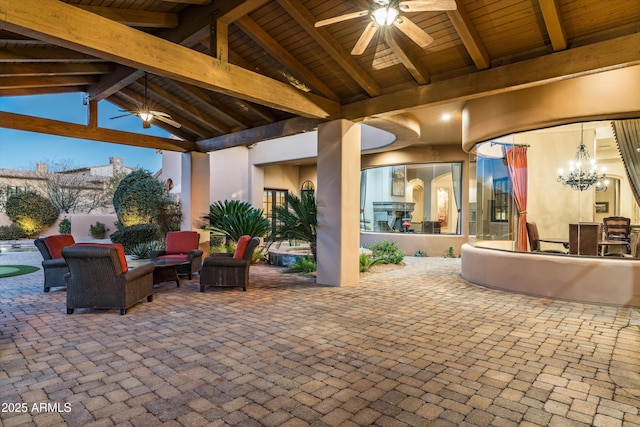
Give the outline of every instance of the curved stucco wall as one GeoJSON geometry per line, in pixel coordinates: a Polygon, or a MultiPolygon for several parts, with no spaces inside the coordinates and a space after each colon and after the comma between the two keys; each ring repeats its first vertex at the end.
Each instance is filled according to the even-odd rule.
{"type": "Polygon", "coordinates": [[[477,284],[493,288],[547,298],[556,298],[589,303],[610,304],[628,306],[640,306],[640,261],[636,259],[558,255],[545,253],[515,252],[489,248],[477,247],[465,243],[462,247],[461,274],[463,278],[477,284]]]}
{"type": "Polygon", "coordinates": [[[468,153],[476,143],[512,133],[579,121],[601,119],[631,118],[640,117],[640,65],[550,83],[546,85],[523,89],[468,101],[463,110],[462,147],[468,153]]]}

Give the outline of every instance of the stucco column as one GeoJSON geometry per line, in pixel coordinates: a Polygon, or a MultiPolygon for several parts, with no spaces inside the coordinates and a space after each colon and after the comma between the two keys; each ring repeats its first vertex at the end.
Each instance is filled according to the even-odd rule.
{"type": "Polygon", "coordinates": [[[338,120],[321,124],[318,128],[317,185],[318,218],[317,233],[317,273],[316,280],[318,284],[336,286],[357,284],[359,280],[359,224],[361,128],[358,124],[345,120],[338,120]]]}
{"type": "Polygon", "coordinates": [[[181,181],[181,196],[182,212],[183,216],[181,226],[181,230],[192,230],[200,232],[200,247],[207,255],[209,252],[210,240],[209,233],[204,231],[200,228],[203,224],[202,216],[208,213],[210,204],[209,197],[209,157],[207,153],[190,152],[182,154],[181,181]]]}

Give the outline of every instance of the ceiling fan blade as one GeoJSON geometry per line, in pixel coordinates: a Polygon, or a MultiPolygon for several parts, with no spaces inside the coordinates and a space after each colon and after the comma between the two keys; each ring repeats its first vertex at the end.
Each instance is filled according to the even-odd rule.
{"type": "Polygon", "coordinates": [[[457,5],[455,0],[416,0],[414,1],[399,1],[398,8],[403,12],[415,12],[436,11],[457,10],[457,5]]]}
{"type": "Polygon", "coordinates": [[[156,116],[161,116],[171,118],[171,116],[167,113],[159,111],[150,110],[149,112],[153,115],[156,116]]]}
{"type": "Polygon", "coordinates": [[[369,44],[373,38],[378,28],[378,27],[372,20],[367,26],[358,40],[351,52],[352,55],[361,55],[366,49],[369,44]]]}
{"type": "Polygon", "coordinates": [[[403,18],[394,22],[394,25],[407,36],[422,48],[425,48],[433,42],[433,38],[425,32],[419,27],[406,17],[403,18]]]}
{"type": "MultiPolygon", "coordinates": [[[[113,117],[110,117],[110,119],[114,119],[126,117],[137,114],[134,112],[130,112],[127,114],[125,114],[113,117]]],[[[124,111],[126,110],[121,110],[124,111]]]]}
{"type": "Polygon", "coordinates": [[[352,19],[369,15],[369,11],[365,10],[363,11],[355,12],[339,16],[318,21],[314,25],[316,28],[352,19]]]}
{"type": "Polygon", "coordinates": [[[176,122],[170,118],[168,117],[158,115],[154,115],[154,118],[167,124],[172,126],[176,128],[180,128],[181,126],[181,124],[176,122]]]}

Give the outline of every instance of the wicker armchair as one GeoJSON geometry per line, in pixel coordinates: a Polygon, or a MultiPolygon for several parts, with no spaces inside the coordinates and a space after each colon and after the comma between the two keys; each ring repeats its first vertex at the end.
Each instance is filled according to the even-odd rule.
{"type": "Polygon", "coordinates": [[[49,292],[50,288],[55,287],[65,287],[66,283],[64,277],[69,271],[67,264],[61,253],[63,247],[75,244],[74,238],[68,234],[62,234],[36,239],[33,244],[38,248],[43,258],[42,264],[44,273],[44,292],[49,292]]]}
{"type": "Polygon", "coordinates": [[[126,314],[127,309],[145,297],[149,302],[153,300],[153,263],[144,264],[132,270],[128,270],[121,245],[95,245],[66,246],[61,252],[69,267],[70,273],[65,276],[67,284],[66,302],[67,306],[67,314],[72,314],[76,308],[119,308],[121,316],[126,314]]]}
{"type": "Polygon", "coordinates": [[[204,292],[206,286],[237,287],[241,287],[245,292],[249,278],[249,269],[253,253],[259,243],[258,237],[242,236],[239,240],[235,254],[223,253],[214,253],[205,258],[200,273],[200,291],[204,292]]]}
{"type": "Polygon", "coordinates": [[[199,271],[202,263],[203,251],[198,249],[199,243],[199,234],[195,231],[177,231],[167,233],[166,238],[166,245],[165,249],[154,251],[151,252],[151,259],[154,260],[164,259],[174,261],[186,262],[189,264],[182,266],[176,266],[176,272],[180,275],[187,275],[189,280],[192,279],[192,275],[199,271]]]}

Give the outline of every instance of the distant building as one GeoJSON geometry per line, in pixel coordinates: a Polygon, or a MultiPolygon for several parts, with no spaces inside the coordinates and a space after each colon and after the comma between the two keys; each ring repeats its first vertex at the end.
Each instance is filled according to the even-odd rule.
{"type": "MultiPolygon", "coordinates": [[[[87,196],[90,197],[91,192],[101,192],[106,190],[108,182],[113,176],[124,173],[127,174],[135,169],[124,165],[122,157],[110,157],[108,164],[104,165],[90,166],[49,173],[47,164],[37,162],[35,170],[31,171],[7,169],[0,169],[0,203],[5,202],[7,198],[14,194],[26,191],[30,189],[42,188],[44,183],[50,175],[59,174],[68,174],[85,176],[86,180],[78,180],[73,182],[82,182],[84,188],[87,192],[87,196]]],[[[110,205],[103,208],[93,210],[92,213],[113,213],[113,206],[110,205]]]]}

